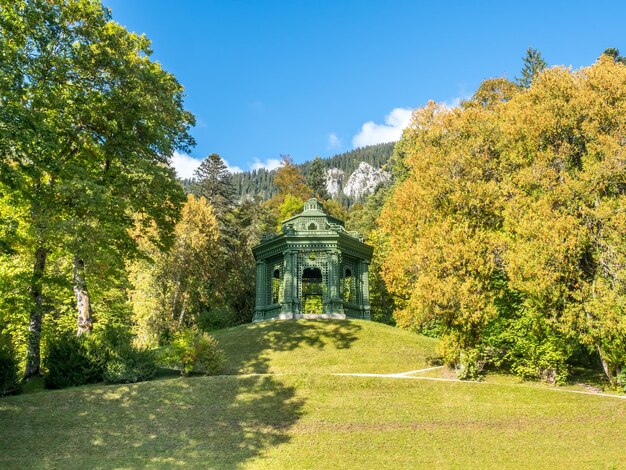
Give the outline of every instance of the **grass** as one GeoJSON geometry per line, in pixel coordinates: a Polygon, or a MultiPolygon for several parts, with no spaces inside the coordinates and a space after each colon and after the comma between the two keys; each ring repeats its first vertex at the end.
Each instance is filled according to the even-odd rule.
{"type": "Polygon", "coordinates": [[[626,468],[623,438],[626,433],[626,400],[599,396],[564,393],[559,389],[498,378],[495,382],[471,383],[330,375],[335,372],[402,372],[423,367],[434,354],[434,341],[371,322],[274,322],[233,328],[216,333],[229,356],[228,375],[216,377],[168,378],[126,386],[89,386],[10,397],[0,400],[0,468],[168,468],[172,467],[292,469],[309,468],[412,468],[419,467],[472,468],[626,468]]]}
{"type": "Polygon", "coordinates": [[[348,373],[353,372],[376,373],[390,373],[427,367],[429,359],[435,356],[436,340],[374,322],[345,320],[341,321],[278,321],[257,323],[223,330],[213,333],[228,357],[227,374],[256,373],[290,374],[297,373],[348,373]]]}

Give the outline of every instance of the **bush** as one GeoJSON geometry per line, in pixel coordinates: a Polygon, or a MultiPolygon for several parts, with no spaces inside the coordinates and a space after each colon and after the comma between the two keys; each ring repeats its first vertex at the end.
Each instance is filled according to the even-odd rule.
{"type": "Polygon", "coordinates": [[[136,349],[129,345],[119,346],[107,363],[103,373],[104,380],[108,383],[133,383],[148,380],[156,374],[157,369],[156,360],[156,356],[153,351],[145,349],[136,349]]]}
{"type": "Polygon", "coordinates": [[[441,340],[438,347],[438,351],[441,355],[441,360],[443,364],[454,368],[458,379],[463,380],[482,380],[484,367],[487,363],[487,354],[484,346],[480,345],[473,347],[464,347],[457,336],[451,335],[444,335],[441,340]]]}
{"type": "Polygon", "coordinates": [[[111,383],[132,383],[146,380],[154,376],[157,369],[155,352],[147,350],[137,349],[132,346],[132,336],[124,329],[107,328],[78,337],[70,333],[65,333],[59,336],[48,344],[47,354],[44,361],[44,367],[47,371],[44,377],[44,385],[48,388],[62,388],[104,381],[111,383]]]}
{"type": "Polygon", "coordinates": [[[179,368],[184,376],[193,373],[208,375],[215,375],[222,371],[225,363],[224,353],[219,347],[217,340],[206,333],[200,333],[193,330],[184,330],[177,334],[171,344],[165,350],[164,360],[167,365],[179,368]]]}
{"type": "Polygon", "coordinates": [[[47,344],[47,353],[44,359],[44,368],[46,372],[44,376],[44,384],[46,388],[63,388],[101,381],[107,360],[107,350],[89,334],[79,337],[70,333],[62,333],[47,344]]]}
{"type": "Polygon", "coordinates": [[[200,312],[198,317],[197,324],[200,330],[205,331],[209,331],[226,328],[235,325],[235,314],[233,310],[226,306],[222,306],[200,312]]]}
{"type": "Polygon", "coordinates": [[[486,361],[483,354],[479,349],[475,348],[460,352],[459,360],[455,367],[457,378],[461,380],[474,380],[478,381],[483,379],[483,372],[486,361]]]}
{"type": "Polygon", "coordinates": [[[547,320],[540,317],[538,313],[526,313],[522,316],[496,319],[488,329],[487,340],[493,350],[499,352],[493,356],[493,365],[509,370],[514,374],[525,380],[539,380],[552,385],[562,385],[566,383],[569,372],[568,360],[576,349],[576,345],[561,335],[547,320]]]}
{"type": "Polygon", "coordinates": [[[21,387],[21,380],[19,372],[19,362],[16,356],[15,351],[9,338],[3,335],[0,338],[0,396],[3,396],[18,393],[21,387]]]}
{"type": "Polygon", "coordinates": [[[626,393],[626,368],[625,368],[617,375],[616,380],[617,384],[621,387],[622,391],[626,393]]]}

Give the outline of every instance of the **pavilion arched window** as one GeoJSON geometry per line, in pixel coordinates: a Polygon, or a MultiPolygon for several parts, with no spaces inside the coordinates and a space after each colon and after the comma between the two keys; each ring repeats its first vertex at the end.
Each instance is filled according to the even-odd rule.
{"type": "Polygon", "coordinates": [[[343,298],[345,302],[354,303],[356,302],[356,281],[350,268],[346,268],[344,271],[343,282],[343,298]]]}
{"type": "Polygon", "coordinates": [[[277,304],[280,299],[280,290],[281,278],[281,274],[279,269],[275,269],[273,273],[272,280],[272,304],[277,304]]]}

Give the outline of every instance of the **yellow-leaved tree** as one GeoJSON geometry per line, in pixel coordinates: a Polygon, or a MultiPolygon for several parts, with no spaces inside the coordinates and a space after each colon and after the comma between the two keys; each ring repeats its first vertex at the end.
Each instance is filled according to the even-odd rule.
{"type": "Polygon", "coordinates": [[[220,243],[218,222],[213,208],[203,196],[198,198],[188,194],[188,199],[182,210],[181,217],[175,228],[175,239],[170,250],[164,253],[150,247],[146,242],[144,248],[152,259],[135,262],[129,268],[131,281],[134,287],[131,293],[131,299],[138,343],[144,346],[156,346],[174,332],[184,327],[202,325],[207,316],[224,314],[219,310],[225,308],[221,278],[227,261],[220,243]]]}
{"type": "Polygon", "coordinates": [[[503,79],[487,80],[471,99],[452,109],[432,103],[417,111],[395,150],[399,179],[378,220],[388,254],[381,269],[390,292],[406,300],[396,318],[401,326],[416,326],[435,321],[441,327],[443,359],[456,366],[461,377],[474,377],[486,361],[508,366],[519,375],[560,382],[568,375],[568,362],[574,351],[589,348],[601,359],[607,378],[614,380],[626,364],[626,198],[626,67],[603,56],[592,66],[575,71],[560,67],[547,69],[537,75],[529,88],[520,88],[503,79]]]}

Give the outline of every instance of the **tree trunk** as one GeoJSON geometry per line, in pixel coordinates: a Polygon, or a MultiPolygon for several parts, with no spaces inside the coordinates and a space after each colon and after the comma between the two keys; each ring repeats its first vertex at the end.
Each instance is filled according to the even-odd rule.
{"type": "Polygon", "coordinates": [[[31,283],[31,297],[33,301],[30,311],[27,351],[25,378],[32,377],[40,372],[40,349],[43,307],[42,282],[47,255],[47,251],[43,246],[39,246],[35,253],[35,258],[31,283]]]}
{"type": "Polygon", "coordinates": [[[75,294],[78,314],[78,326],[77,335],[79,336],[92,330],[93,326],[92,321],[92,310],[89,292],[86,285],[84,262],[81,258],[74,256],[73,261],[73,281],[74,285],[73,289],[75,294]]]}
{"type": "Polygon", "coordinates": [[[606,360],[600,345],[597,345],[597,349],[603,369],[605,373],[605,374],[611,383],[613,383],[615,379],[615,376],[608,363],[606,360]]]}

